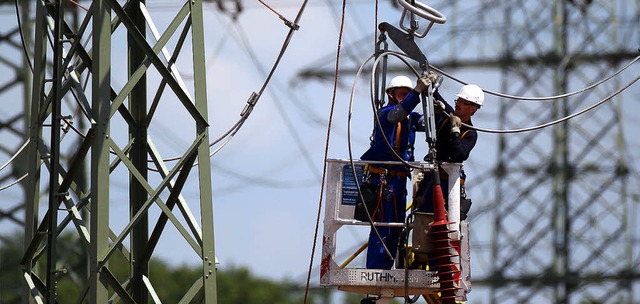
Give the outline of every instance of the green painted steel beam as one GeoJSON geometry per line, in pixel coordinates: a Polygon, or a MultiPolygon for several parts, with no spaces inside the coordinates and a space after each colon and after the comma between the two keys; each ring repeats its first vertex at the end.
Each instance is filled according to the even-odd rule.
{"type": "MultiPolygon", "coordinates": [[[[216,268],[216,263],[214,240],[214,222],[212,194],[212,183],[209,150],[209,135],[208,124],[197,126],[196,134],[205,134],[205,143],[198,147],[198,162],[199,166],[198,170],[200,191],[200,203],[203,237],[203,273],[203,279],[204,303],[217,303],[216,268]]],[[[195,100],[195,105],[197,109],[206,120],[208,109],[208,104],[206,90],[206,69],[204,49],[204,29],[203,20],[202,1],[196,0],[190,2],[191,16],[193,27],[192,39],[193,51],[193,56],[195,100]]]]}
{"type": "Polygon", "coordinates": [[[93,120],[95,122],[96,136],[91,149],[91,202],[90,206],[91,218],[90,235],[91,233],[90,263],[89,267],[90,271],[89,298],[90,303],[107,303],[109,299],[109,287],[106,275],[100,271],[102,267],[109,266],[106,256],[109,246],[109,148],[107,141],[110,135],[110,125],[109,116],[111,93],[111,8],[105,1],[94,1],[91,6],[93,35],[92,50],[92,107],[94,115],[93,120]]]}
{"type": "MultiPolygon", "coordinates": [[[[146,21],[139,7],[146,2],[142,0],[129,1],[126,10],[135,28],[128,29],[127,41],[128,63],[128,80],[127,85],[131,84],[130,91],[122,90],[118,96],[124,96],[128,94],[129,110],[136,122],[136,126],[129,126],[129,140],[133,142],[129,154],[131,165],[129,177],[129,204],[130,214],[136,214],[143,209],[143,204],[147,199],[149,195],[145,186],[148,182],[147,157],[147,147],[146,142],[148,135],[147,112],[147,75],[145,66],[146,57],[136,38],[131,34],[133,30],[139,32],[141,37],[146,40],[146,21]],[[134,74],[139,74],[135,79],[134,74]],[[135,170],[137,175],[132,174],[135,170]]],[[[130,291],[136,303],[149,303],[149,293],[142,278],[149,276],[149,259],[145,252],[149,239],[149,218],[145,211],[137,223],[131,230],[130,245],[132,258],[131,265],[130,291]]],[[[112,107],[116,105],[115,101],[112,107]]]]}

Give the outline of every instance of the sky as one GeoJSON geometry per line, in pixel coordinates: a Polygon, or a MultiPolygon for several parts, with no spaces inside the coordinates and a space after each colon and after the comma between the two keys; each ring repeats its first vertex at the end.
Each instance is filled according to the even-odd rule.
{"type": "MultiPolygon", "coordinates": [[[[239,266],[247,267],[258,275],[275,279],[289,279],[304,285],[313,251],[313,268],[312,283],[317,283],[323,221],[316,216],[324,214],[321,204],[323,163],[327,144],[329,158],[349,158],[347,131],[351,127],[353,153],[356,158],[367,148],[372,127],[367,75],[355,84],[353,75],[340,75],[340,85],[336,93],[332,118],[333,79],[304,81],[298,75],[302,70],[320,66],[328,70],[334,70],[340,22],[340,1],[310,1],[278,68],[251,115],[242,128],[211,160],[216,255],[221,269],[239,266]],[[350,92],[357,83],[350,124],[349,119],[350,92]],[[330,136],[326,134],[330,117],[332,121],[330,136]]],[[[259,91],[279,53],[289,29],[277,15],[259,3],[247,3],[235,20],[212,4],[205,5],[205,44],[211,141],[226,132],[239,118],[251,93],[259,91]]],[[[340,66],[357,67],[373,52],[374,11],[372,1],[349,1],[343,35],[340,66]]],[[[165,158],[179,155],[193,138],[193,123],[185,111],[173,106],[171,99],[161,106],[149,134],[165,158]]],[[[490,170],[496,161],[499,135],[482,134],[466,169],[471,176],[490,170]]],[[[156,255],[175,265],[199,263],[173,228],[162,236],[156,255]],[[180,244],[187,250],[174,250],[180,244]]],[[[114,177],[112,181],[111,225],[117,230],[123,228],[122,216],[128,214],[126,180],[114,177]]],[[[638,117],[640,90],[636,83],[625,96],[623,117],[626,134],[633,134],[640,122],[638,117]]],[[[490,90],[500,91],[499,72],[483,70],[455,70],[455,76],[490,90]]],[[[366,240],[368,232],[366,228],[346,228],[340,239],[341,251],[347,255],[366,240]]],[[[159,28],[165,28],[178,7],[169,1],[149,3],[149,11],[159,28]]],[[[487,96],[487,107],[474,117],[475,125],[497,129],[497,97],[487,96]]],[[[275,10],[289,20],[294,20],[302,1],[271,1],[275,10]]],[[[397,25],[401,12],[382,0],[378,21],[397,25]]],[[[186,200],[195,204],[199,193],[195,171],[182,193],[186,200]]],[[[627,144],[631,164],[638,164],[640,142],[631,135],[627,144]]],[[[177,68],[187,84],[191,85],[189,56],[182,56],[177,68]]],[[[460,85],[448,78],[441,89],[442,95],[451,101],[460,85]]],[[[127,138],[123,121],[116,118],[111,122],[114,138],[127,138]]],[[[15,16],[6,5],[0,12],[1,24],[15,24],[15,16]]],[[[446,37],[447,23],[434,27],[425,39],[446,37]]],[[[116,88],[124,85],[126,70],[114,68],[113,84],[116,88]]],[[[473,192],[479,209],[490,197],[482,189],[473,192]]],[[[0,118],[5,119],[20,110],[6,105],[0,108],[0,118]]],[[[15,188],[0,193],[4,198],[18,201],[21,195],[15,188]]],[[[636,64],[624,75],[638,77],[640,67],[636,64]]],[[[492,52],[491,43],[480,44],[478,52],[492,52]]],[[[13,150],[22,143],[15,135],[9,135],[13,150]]],[[[425,151],[424,138],[418,137],[417,151],[425,151]]],[[[435,42],[427,55],[442,53],[435,42]]],[[[113,61],[127,60],[114,50],[113,61]]],[[[13,92],[6,98],[19,98],[20,92],[13,92]]],[[[0,163],[7,161],[9,156],[3,154],[0,163]]],[[[157,75],[150,74],[150,80],[157,81],[157,75]]],[[[115,48],[124,48],[122,40],[115,48]]],[[[122,171],[111,176],[125,176],[122,171]]],[[[197,218],[197,206],[192,206],[197,218]]]]}

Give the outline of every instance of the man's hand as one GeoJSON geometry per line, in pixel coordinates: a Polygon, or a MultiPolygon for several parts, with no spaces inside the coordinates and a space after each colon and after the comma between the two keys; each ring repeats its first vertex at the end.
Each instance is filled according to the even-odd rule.
{"type": "Polygon", "coordinates": [[[445,110],[445,106],[443,102],[439,100],[434,100],[434,109],[436,113],[440,113],[444,111],[445,110]]]}
{"type": "Polygon", "coordinates": [[[431,82],[432,83],[436,83],[438,79],[440,76],[434,72],[433,71],[429,71],[428,75],[427,76],[431,82]]]}
{"type": "Polygon", "coordinates": [[[420,77],[417,82],[417,84],[415,88],[414,89],[416,92],[421,93],[427,89],[431,84],[431,82],[428,77],[420,77]]]}
{"type": "Polygon", "coordinates": [[[452,134],[457,133],[458,136],[460,133],[460,128],[462,125],[461,119],[458,117],[452,114],[451,116],[450,114],[451,127],[451,131],[450,131],[452,134]]]}

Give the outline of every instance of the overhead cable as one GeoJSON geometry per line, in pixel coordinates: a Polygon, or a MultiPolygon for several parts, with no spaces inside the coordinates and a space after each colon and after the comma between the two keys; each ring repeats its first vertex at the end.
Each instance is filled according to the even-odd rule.
{"type": "Polygon", "coordinates": [[[299,28],[299,24],[298,26],[297,21],[294,23],[293,23],[287,19],[281,14],[279,13],[261,0],[257,0],[263,5],[277,15],[280,19],[284,21],[285,24],[293,30],[298,30],[299,28]]]}
{"type": "MultiPolygon", "coordinates": [[[[24,143],[5,164],[0,167],[0,172],[4,169],[16,159],[24,150],[28,145],[31,139],[27,139],[24,143]]],[[[4,186],[0,187],[0,191],[2,191],[11,187],[17,184],[28,176],[28,172],[16,180],[11,183],[4,186]]]]}
{"type": "MultiPolygon", "coordinates": [[[[638,56],[631,61],[620,69],[612,74],[606,77],[601,79],[601,80],[581,89],[573,92],[553,96],[541,97],[532,97],[516,96],[483,89],[483,91],[491,95],[511,99],[517,100],[534,101],[543,101],[548,100],[559,99],[569,97],[589,90],[609,80],[622,72],[639,60],[640,60],[640,56],[638,56]]],[[[468,83],[453,76],[435,67],[430,65],[430,67],[439,73],[444,75],[453,80],[465,85],[468,83]]]]}
{"type": "Polygon", "coordinates": [[[32,73],[34,72],[33,63],[32,65],[31,59],[26,48],[26,42],[24,36],[20,14],[19,6],[18,4],[18,0],[14,0],[15,5],[15,9],[16,13],[17,23],[19,30],[23,51],[24,54],[29,67],[32,73]]]}
{"type": "Polygon", "coordinates": [[[0,171],[2,171],[4,169],[16,159],[27,146],[29,144],[30,140],[31,139],[27,139],[23,144],[5,164],[0,167],[0,171]]]}
{"type": "Polygon", "coordinates": [[[25,174],[16,180],[11,183],[4,186],[0,187],[0,191],[2,191],[13,186],[17,184],[27,177],[28,175],[28,173],[25,174]]]}
{"type": "MultiPolygon", "coordinates": [[[[291,27],[285,39],[278,55],[262,86],[258,92],[253,92],[249,99],[245,108],[241,113],[241,118],[224,134],[215,141],[210,144],[210,148],[216,143],[224,139],[228,136],[232,137],[238,132],[253,110],[259,99],[269,83],[286,51],[294,33],[297,29],[291,27]]],[[[298,24],[301,18],[308,1],[309,0],[305,0],[301,6],[295,19],[294,24],[298,24]]],[[[164,160],[167,161],[172,161],[181,159],[181,157],[175,157],[164,160]]],[[[222,148],[220,147],[210,154],[212,156],[222,148]]],[[[226,140],[223,144],[224,147],[230,140],[226,140]]]]}
{"type": "MultiPolygon", "coordinates": [[[[556,120],[543,124],[526,128],[514,129],[506,129],[502,130],[477,127],[463,123],[461,124],[467,127],[481,132],[506,134],[507,133],[518,133],[531,131],[540,129],[560,123],[581,115],[610,100],[632,85],[640,79],[640,75],[617,91],[601,100],[578,112],[556,120]]],[[[371,74],[374,75],[380,59],[387,55],[392,55],[403,61],[413,72],[417,77],[420,74],[402,57],[409,58],[406,54],[394,51],[387,51],[382,53],[381,53],[374,63],[373,70],[371,74]]],[[[539,97],[543,99],[534,99],[537,100],[556,99],[563,98],[577,94],[586,90],[582,89],[571,93],[548,97],[539,97]]],[[[373,56],[372,54],[361,66],[354,81],[354,87],[364,67],[373,56]]],[[[605,79],[607,80],[618,74],[635,62],[640,58],[638,55],[630,64],[628,64],[620,70],[605,79]]],[[[531,97],[513,96],[508,98],[526,100],[532,100],[531,97]]],[[[601,81],[588,87],[590,89],[602,83],[601,81]]],[[[373,75],[372,77],[371,87],[373,87],[373,75]]],[[[447,77],[451,77],[450,75],[442,73],[447,77]]],[[[505,94],[499,94],[505,96],[511,96],[505,94]]],[[[440,72],[442,70],[436,70],[440,72]]],[[[499,93],[491,92],[495,94],[499,93]]],[[[374,110],[374,116],[376,114],[374,110]]],[[[409,165],[407,162],[405,165],[409,165]]]]}

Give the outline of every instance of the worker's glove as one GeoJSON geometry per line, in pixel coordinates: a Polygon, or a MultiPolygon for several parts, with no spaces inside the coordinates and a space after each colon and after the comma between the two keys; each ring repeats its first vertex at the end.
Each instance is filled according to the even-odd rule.
{"type": "Polygon", "coordinates": [[[451,116],[450,114],[451,128],[451,133],[456,135],[457,137],[460,133],[460,129],[462,125],[461,119],[458,117],[452,114],[451,116]]]}
{"type": "Polygon", "coordinates": [[[445,110],[445,106],[443,102],[439,100],[435,100],[434,103],[434,107],[435,113],[440,113],[444,111],[445,110]]]}
{"type": "Polygon", "coordinates": [[[438,79],[440,76],[434,72],[433,71],[429,71],[428,75],[427,76],[431,82],[432,83],[436,83],[438,79]]]}
{"type": "Polygon", "coordinates": [[[414,89],[416,92],[421,93],[427,89],[431,84],[431,82],[428,77],[423,77],[425,76],[421,77],[417,80],[417,84],[415,88],[414,89]]]}

